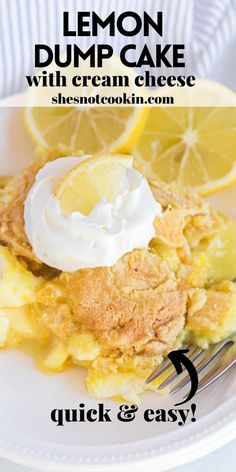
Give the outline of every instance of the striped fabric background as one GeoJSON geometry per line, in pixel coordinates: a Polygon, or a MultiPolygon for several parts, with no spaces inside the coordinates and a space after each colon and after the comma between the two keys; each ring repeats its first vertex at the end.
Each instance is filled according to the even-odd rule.
{"type": "MultiPolygon", "coordinates": [[[[71,42],[71,38],[62,38],[62,11],[70,11],[75,24],[76,17],[75,12],[79,10],[94,10],[104,19],[112,10],[116,10],[117,14],[127,10],[131,10],[141,13],[145,10],[154,17],[157,11],[164,11],[164,34],[163,43],[186,43],[187,72],[202,76],[208,76],[216,63],[222,59],[225,51],[236,37],[236,0],[95,0],[0,0],[0,97],[5,97],[25,89],[25,82],[24,75],[32,73],[34,66],[34,43],[43,43],[51,45],[59,42],[64,48],[67,42],[71,42]]],[[[105,29],[99,37],[99,42],[107,42],[113,45],[115,51],[119,51],[128,39],[118,35],[114,38],[109,38],[105,29]]],[[[92,44],[94,39],[89,37],[75,38],[80,47],[85,48],[92,44]]],[[[136,43],[140,49],[144,41],[142,37],[138,36],[133,38],[128,38],[129,43],[136,43]]],[[[156,37],[144,38],[151,50],[155,46],[156,37]]]]}

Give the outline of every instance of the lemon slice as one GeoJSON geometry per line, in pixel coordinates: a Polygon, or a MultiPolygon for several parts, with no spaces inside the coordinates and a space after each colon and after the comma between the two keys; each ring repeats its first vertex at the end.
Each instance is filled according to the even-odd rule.
{"type": "MultiPolygon", "coordinates": [[[[86,153],[92,153],[112,151],[113,152],[129,153],[131,148],[136,141],[146,121],[148,111],[145,107],[121,106],[82,106],[76,105],[71,106],[49,105],[53,96],[62,95],[73,99],[74,97],[93,98],[97,95],[101,97],[110,98],[120,97],[125,92],[129,97],[135,90],[134,79],[135,73],[123,65],[118,57],[114,56],[105,63],[101,74],[101,68],[90,68],[86,61],[80,64],[79,73],[81,77],[121,77],[127,77],[129,86],[111,87],[100,86],[96,87],[90,85],[86,87],[72,87],[73,76],[78,76],[78,69],[71,67],[63,68],[61,72],[66,78],[67,87],[32,87],[28,91],[27,101],[28,105],[25,109],[25,120],[26,126],[33,140],[38,144],[45,147],[55,147],[62,144],[72,151],[82,150],[86,153]]],[[[53,73],[55,66],[51,66],[45,70],[53,73]]],[[[144,90],[143,95],[147,96],[144,90]]],[[[141,94],[139,89],[138,94],[141,94]]]]}
{"type": "Polygon", "coordinates": [[[178,103],[187,104],[183,107],[156,107],[150,108],[148,120],[142,133],[132,152],[136,158],[136,167],[140,170],[150,179],[160,179],[167,183],[176,182],[183,187],[190,187],[203,195],[213,193],[234,183],[236,179],[236,95],[220,84],[206,80],[199,80],[197,88],[190,93],[186,90],[178,91],[178,103]],[[206,103],[207,107],[197,107],[198,103],[206,103]]]}
{"type": "Polygon", "coordinates": [[[59,144],[64,144],[71,152],[82,150],[86,153],[94,153],[107,151],[118,152],[125,152],[129,153],[133,145],[136,141],[145,123],[147,114],[147,110],[141,107],[137,108],[131,107],[116,107],[112,108],[106,107],[81,108],[75,107],[59,107],[53,108],[27,107],[25,110],[26,126],[31,136],[36,143],[44,147],[55,147],[59,144]]]}
{"type": "Polygon", "coordinates": [[[112,204],[119,192],[127,168],[132,167],[132,157],[118,154],[115,155],[107,154],[102,155],[95,155],[80,163],[68,172],[55,191],[55,195],[59,200],[62,211],[66,214],[70,213],[74,211],[78,211],[87,216],[98,202],[103,199],[112,204]]]}

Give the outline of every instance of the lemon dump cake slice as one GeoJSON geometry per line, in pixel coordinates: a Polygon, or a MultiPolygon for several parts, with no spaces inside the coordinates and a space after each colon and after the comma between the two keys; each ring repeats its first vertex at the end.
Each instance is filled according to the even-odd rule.
{"type": "MultiPolygon", "coordinates": [[[[236,327],[236,289],[232,281],[236,259],[233,241],[236,236],[236,224],[211,208],[206,201],[189,192],[155,182],[150,182],[149,186],[136,174],[129,173],[122,184],[122,193],[117,200],[100,204],[93,220],[72,213],[66,221],[70,226],[70,250],[76,250],[79,231],[92,236],[93,245],[82,251],[84,267],[74,267],[76,258],[72,260],[73,270],[60,270],[60,265],[65,263],[63,250],[64,236],[67,232],[62,214],[59,227],[56,226],[55,251],[55,265],[47,265],[49,254],[42,260],[35,249],[35,238],[29,239],[25,216],[26,201],[35,183],[40,182],[37,177],[39,171],[45,176],[46,162],[55,165],[66,154],[60,150],[42,151],[23,173],[8,182],[0,195],[0,265],[1,269],[0,292],[0,347],[5,348],[17,347],[33,355],[39,368],[46,373],[56,372],[74,366],[84,366],[87,370],[87,386],[91,395],[101,398],[106,397],[122,398],[129,401],[137,401],[139,394],[148,389],[155,389],[155,382],[145,386],[145,379],[170,351],[181,346],[186,339],[204,347],[218,341],[234,331],[236,327]],[[151,205],[152,212],[146,215],[146,224],[150,225],[148,240],[143,237],[142,215],[137,214],[140,192],[144,193],[151,205]],[[103,247],[103,233],[111,252],[105,255],[100,254],[103,247]],[[117,240],[122,248],[122,255],[112,252],[111,248],[117,249],[117,240]],[[60,253],[57,244],[62,244],[60,253]],[[131,230],[134,236],[129,240],[131,230]],[[218,266],[225,266],[221,272],[218,266]],[[94,263],[93,254],[98,258],[94,263]]],[[[53,219],[49,228],[47,219],[50,212],[43,215],[45,245],[49,233],[58,221],[53,219]]],[[[53,182],[54,188],[60,184],[61,174],[53,182]]],[[[51,209],[51,196],[46,205],[51,209]]],[[[97,196],[93,190],[93,199],[97,196]]]]}
{"type": "Polygon", "coordinates": [[[185,285],[177,280],[174,273],[170,270],[166,262],[155,254],[146,250],[136,250],[122,257],[115,265],[110,268],[84,269],[69,275],[67,285],[68,295],[74,316],[78,323],[95,334],[97,339],[105,346],[107,351],[118,351],[125,354],[132,355],[139,352],[152,355],[168,352],[176,344],[176,340],[184,325],[187,300],[187,293],[185,285]]]}

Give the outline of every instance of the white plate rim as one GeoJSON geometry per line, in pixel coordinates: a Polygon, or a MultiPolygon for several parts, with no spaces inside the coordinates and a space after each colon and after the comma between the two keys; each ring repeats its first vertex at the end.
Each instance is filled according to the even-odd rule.
{"type": "Polygon", "coordinates": [[[78,470],[78,466],[87,472],[99,472],[105,470],[121,471],[125,464],[129,466],[130,471],[137,471],[137,467],[145,467],[146,471],[153,470],[164,471],[196,460],[220,448],[236,438],[236,395],[211,413],[198,421],[197,432],[196,427],[197,423],[187,426],[182,430],[186,434],[182,435],[180,429],[172,434],[172,441],[168,441],[165,446],[155,447],[155,439],[136,441],[116,446],[80,448],[45,443],[27,438],[18,438],[12,434],[6,436],[6,432],[0,427],[0,456],[22,465],[45,471],[65,471],[65,465],[67,472],[74,472],[78,470]],[[141,445],[145,446],[138,452],[133,450],[141,445]],[[74,452],[80,450],[80,454],[74,452]],[[71,449],[70,453],[65,451],[71,449]],[[227,410],[226,415],[223,410],[227,410]]]}

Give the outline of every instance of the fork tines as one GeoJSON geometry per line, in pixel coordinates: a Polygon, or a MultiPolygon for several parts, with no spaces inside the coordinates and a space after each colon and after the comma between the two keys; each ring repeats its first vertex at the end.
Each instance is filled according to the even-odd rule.
{"type": "MultiPolygon", "coordinates": [[[[236,351],[235,346],[233,347],[235,341],[232,336],[214,345],[211,345],[210,348],[205,350],[201,348],[192,345],[188,345],[183,348],[189,351],[187,355],[195,367],[199,375],[206,367],[211,367],[205,375],[200,381],[198,387],[198,393],[210,385],[227,371],[236,361],[236,351]]],[[[153,372],[146,380],[146,384],[148,384],[154,380],[160,380],[160,382],[157,386],[157,390],[160,391],[168,387],[168,393],[173,394],[179,393],[190,381],[190,377],[188,372],[183,366],[183,377],[177,384],[176,381],[179,375],[177,374],[173,365],[169,359],[166,359],[163,364],[153,371],[153,372]]]]}

